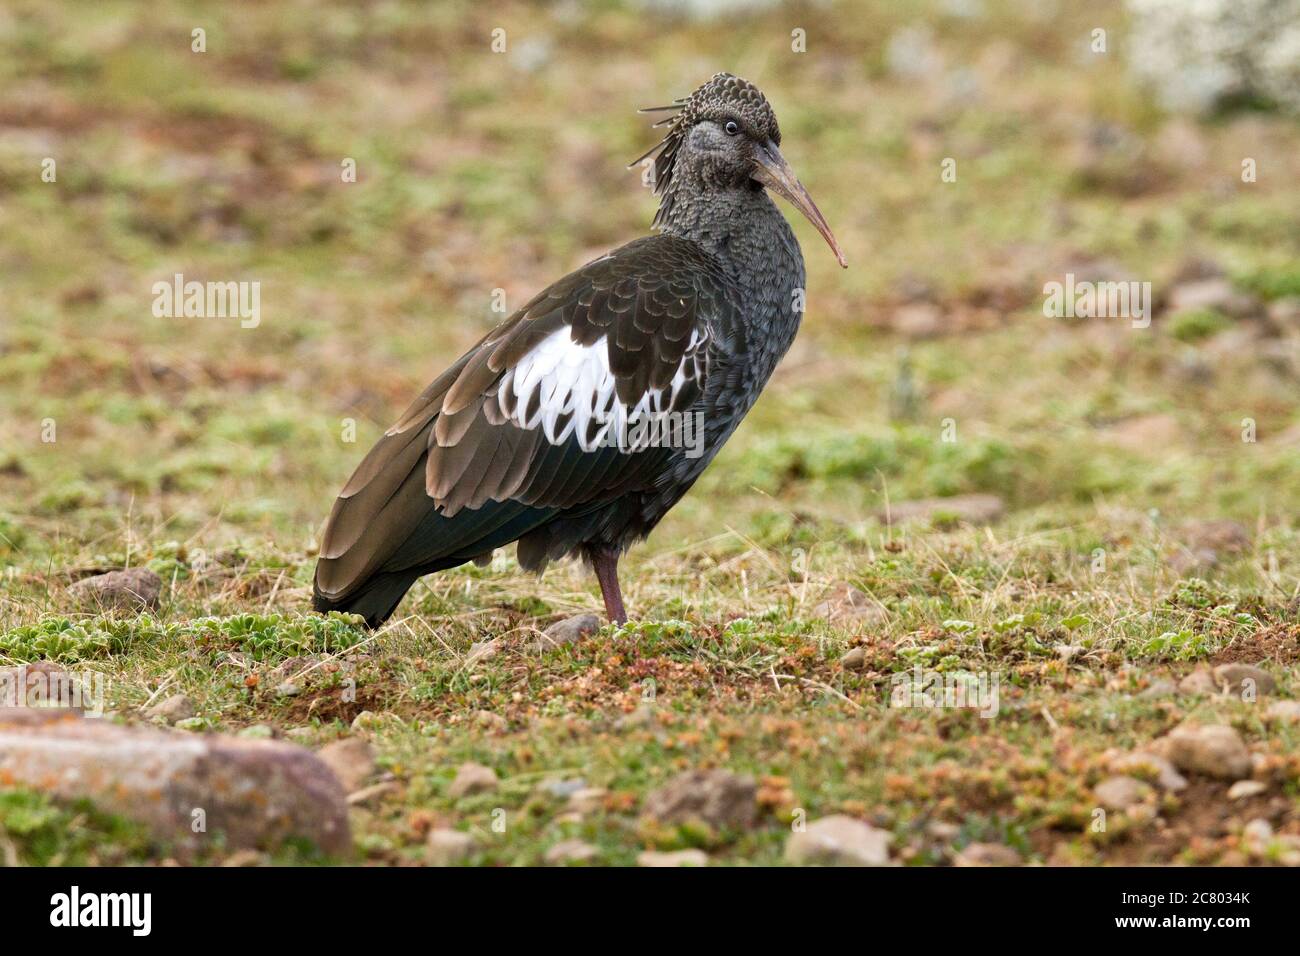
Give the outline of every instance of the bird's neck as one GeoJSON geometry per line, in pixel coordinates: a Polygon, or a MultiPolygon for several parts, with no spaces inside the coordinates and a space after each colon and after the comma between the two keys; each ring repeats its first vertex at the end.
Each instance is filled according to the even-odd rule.
{"type": "Polygon", "coordinates": [[[742,297],[742,313],[746,322],[759,336],[749,336],[755,357],[765,359],[767,375],[791,344],[798,328],[804,298],[805,270],[800,248],[790,225],[765,190],[745,188],[694,190],[674,182],[664,196],[656,225],[661,231],[694,241],[718,259],[730,275],[742,297]]]}

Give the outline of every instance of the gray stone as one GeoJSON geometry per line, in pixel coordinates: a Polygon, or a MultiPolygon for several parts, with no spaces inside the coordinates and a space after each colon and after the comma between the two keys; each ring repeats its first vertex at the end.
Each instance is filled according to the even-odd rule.
{"type": "Polygon", "coordinates": [[[1167,736],[1170,761],[1182,771],[1199,773],[1220,779],[1236,780],[1250,775],[1252,765],[1249,752],[1237,731],[1227,725],[1180,725],[1167,736]]]}
{"type": "Polygon", "coordinates": [[[986,524],[994,522],[1001,518],[1005,512],[1005,503],[1000,497],[989,494],[971,494],[942,498],[935,498],[895,503],[879,515],[880,522],[897,524],[913,520],[931,522],[939,518],[952,518],[969,524],[986,524]]]}
{"type": "Polygon", "coordinates": [[[1276,688],[1275,679],[1266,671],[1250,665],[1238,663],[1232,663],[1216,666],[1212,673],[1215,686],[1234,696],[1244,697],[1274,694],[1276,688]]]}
{"type": "Polygon", "coordinates": [[[475,849],[475,844],[471,835],[452,829],[438,828],[430,831],[426,841],[426,858],[431,866],[442,867],[455,865],[466,861],[471,857],[475,849]]]}
{"type": "Polygon", "coordinates": [[[498,785],[498,777],[492,769],[477,763],[467,762],[459,766],[457,774],[449,788],[448,795],[454,799],[472,795],[494,791],[498,785]]]}
{"type": "Polygon", "coordinates": [[[186,694],[175,694],[152,706],[146,712],[146,716],[153,720],[161,721],[167,724],[174,724],[182,720],[195,716],[195,708],[193,702],[186,694]]]}
{"type": "Polygon", "coordinates": [[[289,839],[305,839],[329,853],[343,853],[351,845],[343,790],[330,769],[311,752],[286,742],[242,739],[217,734],[195,735],[142,726],[127,727],[96,720],[84,720],[71,711],[15,709],[0,711],[0,776],[8,785],[33,789],[59,800],[88,799],[104,811],[141,821],[160,839],[186,853],[204,847],[219,832],[228,850],[268,848],[289,839]],[[192,824],[202,818],[205,831],[196,833],[192,824]]]}
{"type": "Polygon", "coordinates": [[[1229,800],[1238,800],[1247,799],[1265,793],[1268,789],[1268,785],[1264,782],[1253,780],[1241,780],[1236,782],[1228,789],[1227,796],[1229,800]]]}
{"type": "Polygon", "coordinates": [[[841,657],[840,662],[841,666],[847,670],[861,670],[865,668],[866,664],[866,650],[862,647],[854,647],[841,657]]]}
{"type": "Polygon", "coordinates": [[[875,828],[861,821],[845,815],[831,815],[808,824],[802,832],[793,833],[786,839],[785,860],[797,865],[866,866],[881,866],[889,864],[888,850],[892,837],[889,832],[875,828]]]}
{"type": "Polygon", "coordinates": [[[575,863],[586,863],[598,858],[599,850],[594,846],[578,839],[568,839],[554,845],[544,854],[544,862],[549,865],[565,865],[575,863]]]}
{"type": "Polygon", "coordinates": [[[368,742],[358,737],[349,737],[329,743],[318,751],[317,755],[336,775],[348,794],[360,789],[374,772],[376,765],[372,750],[368,742]]]}
{"type": "Polygon", "coordinates": [[[1001,844],[989,843],[972,843],[965,847],[954,857],[953,865],[957,867],[1001,867],[1020,866],[1023,861],[1019,853],[1012,848],[1001,844]]]}
{"type": "Polygon", "coordinates": [[[1110,770],[1117,774],[1145,773],[1150,775],[1161,789],[1171,792],[1179,792],[1188,786],[1187,780],[1181,775],[1170,761],[1163,756],[1145,751],[1138,751],[1119,755],[1110,761],[1110,770]]]}
{"type": "Polygon", "coordinates": [[[637,865],[641,867],[654,868],[689,867],[703,867],[708,865],[709,859],[706,853],[698,849],[687,849],[669,852],[645,851],[637,855],[637,865]]]}
{"type": "Polygon", "coordinates": [[[1143,803],[1151,790],[1149,785],[1132,777],[1116,775],[1108,778],[1095,786],[1093,790],[1099,804],[1107,810],[1124,811],[1137,804],[1143,803]]]}
{"type": "Polygon", "coordinates": [[[1271,703],[1266,712],[1266,716],[1269,720],[1281,723],[1300,723],[1300,701],[1288,700],[1279,700],[1271,703]]]}
{"type": "Polygon", "coordinates": [[[138,610],[143,609],[157,609],[160,605],[162,581],[156,573],[146,568],[137,567],[105,573],[84,579],[71,586],[70,592],[78,601],[104,609],[138,610]]]}
{"type": "Polygon", "coordinates": [[[601,620],[595,614],[584,614],[565,619],[552,624],[543,631],[532,644],[533,650],[546,650],[578,641],[600,630],[601,620]]]}
{"type": "Polygon", "coordinates": [[[643,809],[645,815],[664,823],[681,823],[696,819],[716,828],[746,828],[753,822],[756,810],[757,785],[751,777],[738,775],[722,770],[697,770],[682,773],[647,797],[643,809]]]}
{"type": "Polygon", "coordinates": [[[887,618],[887,614],[881,606],[862,591],[846,583],[841,583],[825,594],[811,612],[814,617],[822,618],[833,624],[862,623],[873,624],[882,622],[887,618]]]}

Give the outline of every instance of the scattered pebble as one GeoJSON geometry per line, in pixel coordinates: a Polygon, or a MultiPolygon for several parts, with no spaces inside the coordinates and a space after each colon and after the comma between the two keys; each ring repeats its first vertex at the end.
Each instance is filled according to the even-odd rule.
{"type": "Polygon", "coordinates": [[[1243,800],[1263,793],[1268,790],[1268,785],[1261,781],[1249,780],[1239,780],[1230,787],[1226,796],[1231,800],[1243,800]]]}
{"type": "Polygon", "coordinates": [[[149,719],[163,722],[170,725],[195,715],[195,709],[193,701],[186,694],[175,694],[157,703],[144,712],[149,719]]]}
{"type": "Polygon", "coordinates": [[[209,846],[213,834],[221,833],[229,851],[266,848],[292,838],[309,841],[329,853],[343,853],[351,844],[344,793],[333,773],[314,753],[286,742],[242,739],[221,734],[189,735],[145,725],[126,726],[83,717],[68,709],[14,708],[0,712],[0,772],[8,786],[30,788],[57,800],[88,799],[101,810],[137,820],[180,852],[209,846]],[[206,828],[201,834],[191,828],[193,808],[204,809],[206,828]]]}
{"type": "Polygon", "coordinates": [[[698,849],[685,849],[671,852],[645,851],[637,855],[637,866],[652,868],[691,867],[703,867],[708,865],[709,859],[706,853],[698,849]]]}
{"type": "Polygon", "coordinates": [[[1143,803],[1152,789],[1149,785],[1132,777],[1116,775],[1108,778],[1094,787],[1093,791],[1099,804],[1107,810],[1124,811],[1137,804],[1143,803]]]}
{"type": "Polygon", "coordinates": [[[878,516],[881,522],[897,524],[912,520],[932,522],[937,518],[950,517],[962,522],[973,524],[986,524],[994,522],[1002,517],[1006,509],[1005,502],[1000,497],[989,494],[970,494],[943,498],[934,498],[894,503],[878,516]]]}
{"type": "Polygon", "coordinates": [[[608,792],[605,788],[587,787],[576,791],[570,794],[566,806],[568,812],[584,815],[594,812],[602,808],[608,792]]]}
{"type": "Polygon", "coordinates": [[[1212,673],[1214,686],[1236,696],[1240,696],[1252,690],[1257,695],[1272,695],[1276,690],[1276,682],[1272,675],[1258,667],[1239,663],[1232,663],[1216,666],[1212,673]]]}
{"type": "Polygon", "coordinates": [[[358,806],[368,804],[391,793],[396,792],[399,788],[398,783],[391,781],[383,781],[356,791],[347,796],[347,803],[352,806],[358,806]]]}
{"type": "Polygon", "coordinates": [[[1251,769],[1250,754],[1237,731],[1227,725],[1181,725],[1168,734],[1169,760],[1182,771],[1199,773],[1220,779],[1236,780],[1249,776],[1251,769]]]}
{"type": "Polygon", "coordinates": [[[426,859],[431,866],[444,867],[464,862],[471,857],[475,849],[474,839],[468,834],[450,828],[438,828],[430,831],[426,841],[426,859]]]}
{"type": "Polygon", "coordinates": [[[124,610],[157,609],[160,605],[162,580],[153,570],[138,567],[100,574],[79,581],[71,586],[70,593],[80,602],[93,605],[103,609],[120,609],[124,610]]]}
{"type": "Polygon", "coordinates": [[[564,865],[574,863],[585,863],[594,860],[599,854],[599,850],[594,846],[578,839],[568,839],[556,844],[547,850],[544,856],[544,862],[549,865],[564,865]]]}
{"type": "Polygon", "coordinates": [[[647,796],[643,809],[645,815],[664,823],[680,823],[698,819],[715,828],[746,828],[753,822],[756,810],[757,786],[753,778],[715,769],[689,771],[681,774],[647,796]]]}
{"type": "Polygon", "coordinates": [[[479,663],[492,659],[500,653],[502,646],[500,639],[493,639],[485,642],[477,642],[472,644],[465,662],[467,666],[473,666],[479,663]]]}
{"type": "Polygon", "coordinates": [[[784,858],[793,865],[865,866],[883,866],[889,863],[888,847],[893,836],[887,831],[878,829],[849,816],[837,814],[809,823],[803,831],[792,833],[787,839],[784,858]]]}
{"type": "Polygon", "coordinates": [[[531,648],[538,651],[547,650],[567,644],[576,642],[599,631],[602,622],[595,614],[583,614],[555,622],[545,629],[532,643],[531,648]]]}
{"type": "Polygon", "coordinates": [[[1172,680],[1162,679],[1154,682],[1137,695],[1141,699],[1159,699],[1175,695],[1178,690],[1178,686],[1172,680]]]}
{"type": "Polygon", "coordinates": [[[1177,691],[1184,694],[1215,695],[1218,691],[1211,673],[1207,668],[1198,668],[1180,680],[1177,691]]]}
{"type": "Polygon", "coordinates": [[[494,791],[498,785],[498,777],[492,769],[477,763],[467,762],[459,766],[457,774],[449,788],[448,795],[454,799],[458,799],[465,796],[494,791]]]}
{"type": "Polygon", "coordinates": [[[346,792],[351,793],[358,790],[374,772],[376,765],[371,746],[364,740],[357,737],[349,737],[326,744],[316,754],[338,777],[346,792]]]}
{"type": "Polygon", "coordinates": [[[842,656],[840,660],[841,666],[847,670],[861,670],[865,668],[866,664],[866,650],[861,647],[855,647],[842,656]]]}
{"type": "Polygon", "coordinates": [[[1266,718],[1281,723],[1295,723],[1300,722],[1300,701],[1288,700],[1279,700],[1271,703],[1266,712],[1266,718]]]}
{"type": "Polygon", "coordinates": [[[881,606],[861,590],[845,583],[841,583],[824,595],[820,601],[812,610],[812,616],[826,620],[833,624],[853,623],[881,623],[887,618],[887,614],[881,606]]]}
{"type": "Polygon", "coordinates": [[[476,712],[474,720],[476,724],[487,729],[499,732],[509,730],[509,723],[508,719],[501,715],[488,710],[482,709],[476,712]]]}
{"type": "Polygon", "coordinates": [[[1010,847],[1001,844],[989,843],[973,843],[965,847],[954,857],[953,865],[957,867],[1004,867],[1019,866],[1024,862],[1019,853],[1010,847]]]}
{"type": "Polygon", "coordinates": [[[1156,785],[1169,792],[1179,792],[1187,787],[1188,783],[1169,760],[1162,756],[1144,751],[1138,751],[1120,755],[1110,761],[1110,770],[1117,774],[1141,773],[1145,772],[1154,776],[1156,785]]]}

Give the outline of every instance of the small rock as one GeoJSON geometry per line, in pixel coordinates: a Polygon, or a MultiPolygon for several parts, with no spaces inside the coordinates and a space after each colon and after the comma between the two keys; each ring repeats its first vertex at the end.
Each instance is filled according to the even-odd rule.
{"type": "Polygon", "coordinates": [[[1171,792],[1178,792],[1188,787],[1188,782],[1177,770],[1169,760],[1162,756],[1144,751],[1138,751],[1120,755],[1110,761],[1110,770],[1116,774],[1145,773],[1151,774],[1155,778],[1155,782],[1161,789],[1171,792]]]}
{"type": "Polygon", "coordinates": [[[173,726],[179,730],[195,732],[203,731],[208,728],[208,723],[204,718],[195,716],[180,719],[175,722],[173,726]]]}
{"type": "Polygon", "coordinates": [[[1178,687],[1172,680],[1162,679],[1154,682],[1137,695],[1141,699],[1158,699],[1171,696],[1177,693],[1178,687]]]}
{"type": "Polygon", "coordinates": [[[837,814],[823,818],[808,824],[804,831],[791,834],[785,845],[785,860],[797,865],[868,866],[883,866],[889,863],[888,847],[893,836],[887,831],[878,829],[852,817],[837,814]]]}
{"type": "Polygon", "coordinates": [[[1242,830],[1243,843],[1248,852],[1254,856],[1261,856],[1266,853],[1274,835],[1273,828],[1267,820],[1261,818],[1257,818],[1248,822],[1242,830]]]}
{"type": "Polygon", "coordinates": [[[840,662],[841,666],[847,670],[861,670],[865,668],[866,664],[866,650],[862,647],[854,647],[841,657],[840,662]]]}
{"type": "Polygon", "coordinates": [[[498,777],[492,769],[477,763],[467,762],[459,766],[457,774],[449,788],[448,795],[454,799],[458,799],[465,796],[494,791],[498,785],[498,777]]]}
{"type": "Polygon", "coordinates": [[[1192,550],[1205,549],[1215,552],[1239,553],[1249,549],[1252,541],[1250,533],[1246,527],[1239,522],[1229,519],[1196,519],[1182,523],[1178,528],[1178,537],[1192,550]]]}
{"type": "Polygon", "coordinates": [[[496,731],[504,731],[509,729],[509,723],[508,719],[501,715],[488,710],[478,710],[475,715],[475,723],[482,727],[496,731]]]}
{"type": "Polygon", "coordinates": [[[1234,696],[1269,695],[1276,691],[1276,680],[1266,671],[1254,666],[1237,663],[1216,666],[1212,673],[1215,686],[1234,696]]]}
{"type": "Polygon", "coordinates": [[[1023,861],[1019,853],[1013,849],[1002,844],[986,843],[972,843],[963,849],[954,857],[953,865],[957,867],[1008,867],[1021,865],[1023,861]]]}
{"type": "Polygon", "coordinates": [[[1139,453],[1150,453],[1154,450],[1179,446],[1183,437],[1183,430],[1177,419],[1170,414],[1148,414],[1129,418],[1111,425],[1100,431],[1099,436],[1120,448],[1139,453]]]}
{"type": "Polygon", "coordinates": [[[1243,800],[1263,793],[1268,790],[1268,784],[1255,780],[1239,780],[1228,789],[1227,796],[1229,800],[1243,800]]]}
{"type": "Polygon", "coordinates": [[[665,823],[682,823],[696,818],[715,828],[746,828],[752,823],[756,810],[757,785],[751,777],[738,775],[722,770],[697,770],[682,773],[647,797],[643,808],[645,815],[665,823]]]}
{"type": "Polygon", "coordinates": [[[371,747],[365,740],[355,737],[350,737],[327,744],[318,751],[317,755],[336,774],[348,794],[359,789],[374,772],[376,765],[371,747]]]}
{"type": "Polygon", "coordinates": [[[146,568],[138,567],[105,573],[84,579],[70,587],[70,593],[79,601],[105,609],[114,608],[127,610],[154,609],[159,608],[162,583],[161,578],[154,572],[146,568]]]}
{"type": "Polygon", "coordinates": [[[192,700],[186,694],[175,694],[152,706],[145,712],[148,718],[170,724],[195,716],[195,708],[192,700]]]}
{"type": "Polygon", "coordinates": [[[862,591],[845,583],[841,583],[825,595],[822,599],[812,610],[813,616],[825,619],[834,624],[855,622],[868,623],[878,623],[884,621],[887,615],[883,608],[862,591]]]}
{"type": "Polygon", "coordinates": [[[431,866],[441,867],[450,866],[466,861],[471,857],[475,849],[475,843],[470,835],[453,829],[440,828],[429,831],[426,843],[426,858],[431,866]]]}
{"type": "Polygon", "coordinates": [[[581,815],[585,815],[596,811],[602,808],[608,792],[605,788],[587,787],[576,791],[570,794],[566,806],[567,811],[581,815]]]}
{"type": "Polygon", "coordinates": [[[938,519],[951,519],[972,524],[986,524],[994,522],[1001,518],[1006,510],[1004,501],[1000,497],[989,494],[971,494],[942,498],[923,499],[892,504],[889,509],[878,516],[881,522],[897,524],[912,520],[932,522],[938,519]]]}
{"type": "Polygon", "coordinates": [[[1092,789],[1099,804],[1107,810],[1124,811],[1135,805],[1144,802],[1151,789],[1148,784],[1128,776],[1112,776],[1103,781],[1092,789]]]}
{"type": "Polygon", "coordinates": [[[500,639],[494,639],[484,642],[477,642],[472,644],[465,662],[468,667],[491,659],[498,655],[502,648],[500,639]]]}
{"type": "Polygon", "coordinates": [[[1260,311],[1260,303],[1254,296],[1236,290],[1228,279],[1221,277],[1214,277],[1180,284],[1171,289],[1168,296],[1168,307],[1171,312],[1196,311],[1211,309],[1236,318],[1248,318],[1258,315],[1260,311]]]}
{"type": "Polygon", "coordinates": [[[1279,700],[1271,703],[1266,712],[1266,718],[1281,723],[1295,723],[1300,722],[1300,702],[1291,700],[1279,700]]]}
{"type": "Polygon", "coordinates": [[[1300,296],[1289,296],[1272,301],[1268,306],[1267,312],[1269,320],[1278,327],[1300,329],[1300,296]]]}
{"type": "Polygon", "coordinates": [[[588,787],[586,781],[580,778],[552,780],[545,781],[539,788],[550,796],[557,799],[566,799],[588,787]]]}
{"type": "Polygon", "coordinates": [[[212,834],[223,833],[227,850],[262,849],[293,838],[310,841],[329,853],[343,853],[351,845],[343,790],[329,768],[308,750],[280,741],[246,740],[220,734],[192,735],[146,726],[125,726],[81,718],[74,711],[15,708],[0,712],[0,777],[7,786],[31,788],[57,800],[88,799],[103,811],[139,820],[163,840],[184,852],[211,846],[212,834]],[[207,831],[197,835],[192,829],[192,810],[204,809],[207,831]]]}
{"type": "Polygon", "coordinates": [[[275,697],[296,697],[302,693],[302,688],[291,680],[287,680],[275,688],[275,697]]]}
{"type": "Polygon", "coordinates": [[[347,797],[347,803],[352,806],[365,805],[398,790],[400,785],[393,781],[383,781],[350,793],[347,797]]]}
{"type": "Polygon", "coordinates": [[[892,326],[900,335],[913,340],[923,340],[941,336],[944,330],[944,315],[940,307],[930,302],[918,301],[899,306],[892,315],[892,326]]]}
{"type": "Polygon", "coordinates": [[[1181,725],[1168,734],[1169,758],[1175,766],[1184,771],[1200,773],[1220,779],[1236,780],[1249,776],[1251,769],[1250,754],[1236,730],[1226,725],[1181,725]]]}
{"type": "Polygon", "coordinates": [[[1210,671],[1205,668],[1198,668],[1189,674],[1180,681],[1178,687],[1179,692],[1186,694],[1216,695],[1219,690],[1210,671]]]}
{"type": "Polygon", "coordinates": [[[703,867],[708,865],[709,859],[706,853],[698,849],[687,849],[669,852],[645,851],[637,855],[637,865],[641,867],[654,868],[689,867],[703,867]]]}
{"type": "Polygon", "coordinates": [[[583,614],[552,623],[532,644],[533,650],[546,650],[566,644],[573,643],[599,631],[602,622],[595,614],[583,614]]]}
{"type": "Polygon", "coordinates": [[[543,861],[549,865],[560,865],[589,862],[599,856],[599,850],[594,846],[578,839],[569,839],[556,844],[546,851],[543,861]]]}

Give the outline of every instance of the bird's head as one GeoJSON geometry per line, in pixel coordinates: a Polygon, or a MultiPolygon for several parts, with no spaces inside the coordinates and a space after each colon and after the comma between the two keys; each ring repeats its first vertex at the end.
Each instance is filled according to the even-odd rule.
{"type": "Polygon", "coordinates": [[[656,124],[668,127],[664,139],[632,164],[654,155],[655,191],[665,197],[655,223],[663,221],[671,205],[673,181],[685,175],[707,188],[767,188],[793,204],[814,226],[833,250],[841,266],[848,265],[826,220],[781,153],[781,135],[776,117],[764,94],[750,82],[727,73],[718,73],[688,96],[668,106],[651,108],[641,112],[668,112],[672,114],[656,124]]]}

